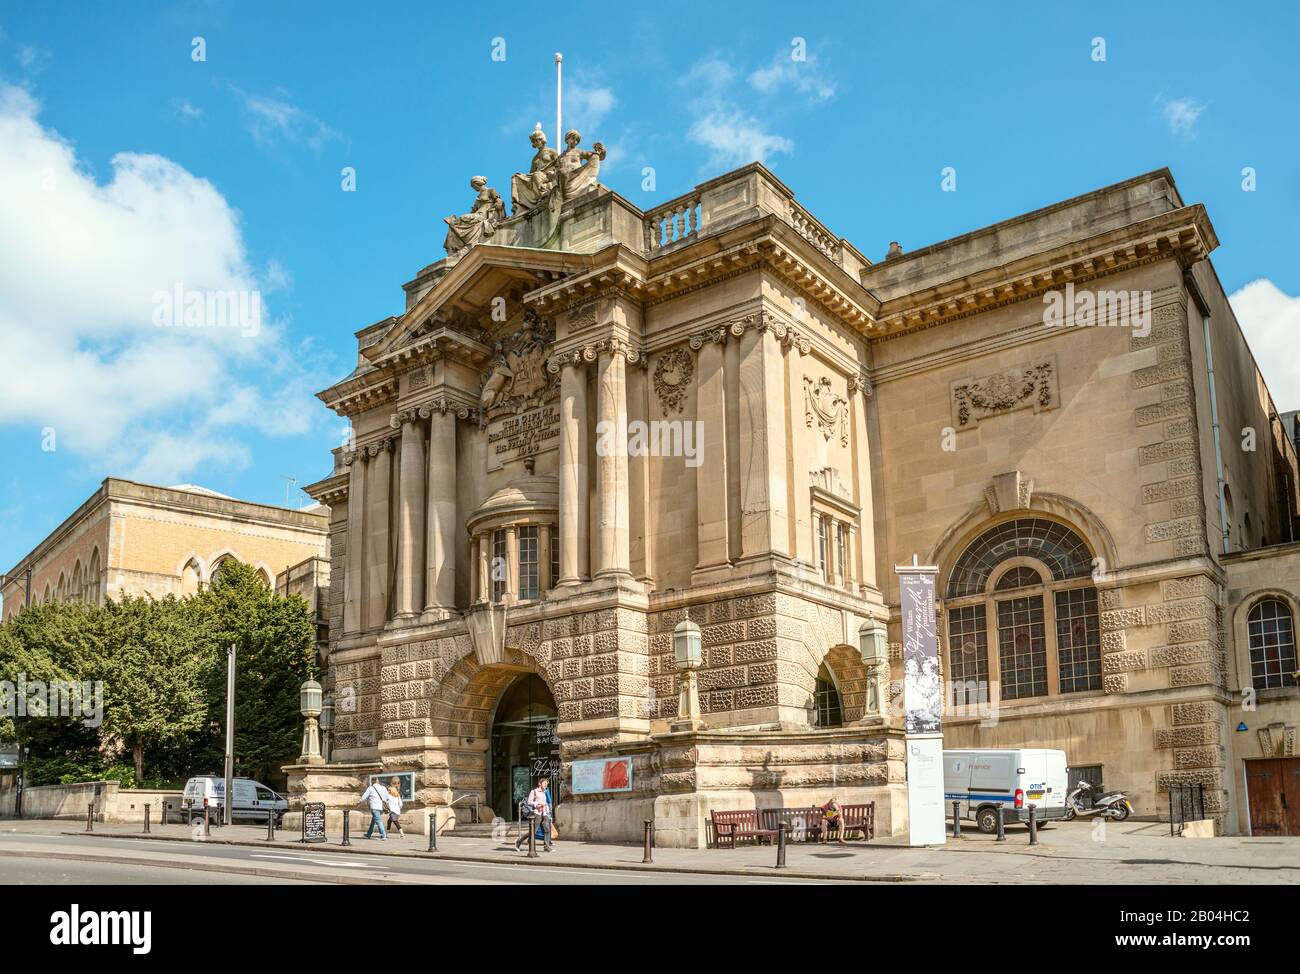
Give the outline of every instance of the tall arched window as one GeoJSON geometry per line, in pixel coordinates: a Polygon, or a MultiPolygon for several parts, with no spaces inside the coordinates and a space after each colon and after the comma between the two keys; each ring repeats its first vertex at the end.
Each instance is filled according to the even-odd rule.
{"type": "Polygon", "coordinates": [[[1281,599],[1265,598],[1254,605],[1248,616],[1248,627],[1252,685],[1256,690],[1296,686],[1297,657],[1294,620],[1289,607],[1281,599]]]}
{"type": "Polygon", "coordinates": [[[182,569],[180,585],[180,593],[182,597],[194,595],[198,593],[201,583],[201,571],[199,563],[196,559],[191,558],[182,569]]]}
{"type": "Polygon", "coordinates": [[[92,552],[87,571],[86,600],[89,604],[96,606],[100,604],[101,594],[101,583],[100,579],[101,567],[99,550],[97,546],[92,552]]]}
{"type": "Polygon", "coordinates": [[[991,527],[972,542],[959,557],[950,573],[945,594],[948,630],[950,689],[955,704],[970,704],[982,699],[1024,699],[1101,689],[1100,631],[1097,593],[1091,582],[1093,553],[1082,537],[1065,525],[1042,517],[1023,517],[991,527]]]}

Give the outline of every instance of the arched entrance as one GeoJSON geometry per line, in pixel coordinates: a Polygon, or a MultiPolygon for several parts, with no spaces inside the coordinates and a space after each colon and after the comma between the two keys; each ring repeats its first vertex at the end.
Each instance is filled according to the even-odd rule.
{"type": "Polygon", "coordinates": [[[550,777],[552,800],[556,804],[560,803],[560,745],[556,735],[557,709],[553,696],[540,676],[530,673],[518,676],[499,697],[492,719],[490,741],[490,766],[489,779],[490,803],[497,815],[508,819],[515,818],[518,802],[524,799],[542,775],[550,777]]]}

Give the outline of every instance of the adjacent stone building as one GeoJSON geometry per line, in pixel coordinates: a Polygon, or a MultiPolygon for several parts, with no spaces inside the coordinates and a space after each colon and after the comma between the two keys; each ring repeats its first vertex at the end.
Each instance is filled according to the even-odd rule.
{"type": "Polygon", "coordinates": [[[329,674],[337,712],[332,763],[290,769],[295,795],[350,806],[367,773],[410,773],[416,822],[430,806],[485,806],[504,818],[539,771],[557,778],[558,820],[568,834],[632,839],[649,817],[667,845],[705,842],[709,809],[873,800],[881,833],[906,827],[903,737],[896,698],[873,715],[859,630],[887,625],[895,684],[901,673],[896,562],[937,565],[942,664],[953,704],[944,724],[948,746],[1062,746],[1075,767],[1131,793],[1139,815],[1161,814],[1170,783],[1203,782],[1209,808],[1225,830],[1246,831],[1248,763],[1296,755],[1295,621],[1300,599],[1296,455],[1208,258],[1218,241],[1203,206],[1184,204],[1168,170],[1150,173],[942,243],[872,262],[801,206],[787,187],[758,163],[721,176],[647,213],[596,182],[602,149],[546,155],[543,137],[532,172],[514,177],[514,214],[482,179],[472,213],[449,219],[448,254],[407,282],[405,310],[359,331],[356,370],[319,397],[352,423],[356,442],[335,451],[332,474],[308,490],[330,509],[329,674]],[[702,628],[701,729],[679,723],[673,628],[688,617],[702,628]],[[572,795],[573,761],[630,756],[631,789],[572,795]]]}
{"type": "Polygon", "coordinates": [[[211,581],[225,560],[232,559],[254,566],[269,587],[280,578],[280,589],[299,592],[312,604],[316,596],[317,560],[328,558],[328,512],[319,505],[300,511],[241,501],[194,485],[160,487],[107,477],[96,492],[4,576],[2,609],[6,620],[29,604],[68,600],[100,605],[105,598],[185,596],[211,581]]]}

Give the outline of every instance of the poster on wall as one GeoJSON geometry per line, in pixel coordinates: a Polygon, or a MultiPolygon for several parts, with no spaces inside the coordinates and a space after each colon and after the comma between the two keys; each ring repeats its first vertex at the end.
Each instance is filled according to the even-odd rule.
{"type": "Polygon", "coordinates": [[[611,792],[628,792],[632,790],[632,757],[621,757],[575,761],[572,765],[572,791],[573,795],[593,794],[611,792]]]}
{"type": "Polygon", "coordinates": [[[919,570],[912,566],[902,566],[896,569],[900,574],[900,606],[903,638],[905,731],[908,735],[941,733],[941,716],[943,699],[937,652],[935,601],[935,574],[933,570],[919,570]]]}

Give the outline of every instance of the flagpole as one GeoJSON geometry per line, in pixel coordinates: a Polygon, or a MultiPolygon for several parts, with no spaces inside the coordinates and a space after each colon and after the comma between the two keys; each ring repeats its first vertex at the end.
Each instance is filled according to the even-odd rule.
{"type": "Polygon", "coordinates": [[[555,144],[557,148],[563,144],[562,113],[562,53],[556,52],[555,59],[557,73],[556,110],[556,140],[555,144]]]}

